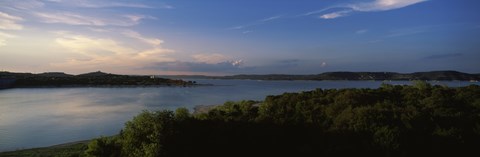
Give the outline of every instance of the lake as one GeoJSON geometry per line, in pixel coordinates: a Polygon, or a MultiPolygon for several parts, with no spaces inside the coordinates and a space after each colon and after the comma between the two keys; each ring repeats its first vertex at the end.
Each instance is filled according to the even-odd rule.
{"type": "MultiPolygon", "coordinates": [[[[193,107],[199,105],[209,105],[222,104],[227,101],[254,100],[262,100],[268,95],[277,95],[286,92],[297,92],[322,88],[326,89],[335,88],[377,88],[381,85],[382,81],[268,81],[246,80],[191,80],[203,84],[213,84],[213,86],[179,87],[146,87],[124,88],[27,88],[0,90],[0,151],[4,151],[37,147],[42,147],[95,138],[101,136],[108,136],[117,134],[126,122],[143,110],[153,110],[168,109],[173,110],[179,107],[187,107],[192,111],[193,107]]],[[[448,81],[446,82],[434,82],[434,84],[446,85],[452,87],[466,86],[472,84],[480,85],[478,82],[448,81]]],[[[395,84],[411,84],[407,81],[395,81],[386,83],[395,84]]]]}

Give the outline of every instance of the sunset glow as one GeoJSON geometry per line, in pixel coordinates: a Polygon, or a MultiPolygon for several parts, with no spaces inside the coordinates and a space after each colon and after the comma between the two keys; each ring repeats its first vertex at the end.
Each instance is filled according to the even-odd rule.
{"type": "Polygon", "coordinates": [[[442,70],[454,70],[473,73],[479,73],[480,46],[480,20],[479,2],[472,0],[395,0],[323,1],[306,0],[298,1],[282,0],[276,1],[153,1],[63,0],[0,0],[0,70],[19,72],[48,72],[59,71],[75,74],[97,71],[125,74],[198,74],[212,75],[282,73],[287,74],[311,74],[332,71],[383,71],[406,72],[442,70]]]}

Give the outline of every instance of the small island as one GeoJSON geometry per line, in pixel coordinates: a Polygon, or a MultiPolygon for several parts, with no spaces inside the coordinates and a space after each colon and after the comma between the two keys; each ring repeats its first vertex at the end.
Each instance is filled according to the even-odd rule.
{"type": "Polygon", "coordinates": [[[20,73],[4,72],[0,72],[0,89],[5,88],[14,88],[37,87],[85,87],[96,86],[94,87],[104,86],[108,87],[115,86],[189,86],[197,84],[192,81],[185,81],[177,79],[170,79],[162,78],[155,76],[124,75],[112,74],[98,71],[89,73],[77,75],[72,75],[61,72],[51,72],[35,74],[31,73],[20,73]]]}

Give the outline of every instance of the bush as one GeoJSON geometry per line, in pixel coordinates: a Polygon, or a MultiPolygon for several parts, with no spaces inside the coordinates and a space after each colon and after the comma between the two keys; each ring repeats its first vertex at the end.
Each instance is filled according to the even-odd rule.
{"type": "Polygon", "coordinates": [[[277,96],[269,96],[261,103],[252,101],[228,102],[200,115],[191,116],[186,108],[178,108],[175,113],[169,111],[143,112],[128,123],[114,143],[108,139],[95,140],[89,146],[88,154],[98,154],[119,153],[110,149],[121,150],[121,156],[442,156],[446,155],[457,156],[479,153],[477,147],[480,143],[480,111],[478,103],[480,99],[480,86],[473,85],[468,87],[454,88],[439,86],[433,86],[418,81],[415,86],[399,86],[383,85],[378,89],[334,89],[295,93],[287,93],[277,96]]]}

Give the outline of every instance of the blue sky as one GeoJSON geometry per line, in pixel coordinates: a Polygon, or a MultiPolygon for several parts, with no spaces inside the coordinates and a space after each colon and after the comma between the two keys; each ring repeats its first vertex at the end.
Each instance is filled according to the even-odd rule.
{"type": "Polygon", "coordinates": [[[75,74],[99,70],[108,72],[126,74],[201,74],[212,75],[281,73],[286,74],[311,74],[332,71],[379,71],[408,72],[442,70],[455,70],[480,74],[480,1],[474,0],[277,0],[201,0],[164,0],[122,1],[92,0],[0,0],[0,70],[29,72],[62,71],[75,74]]]}

